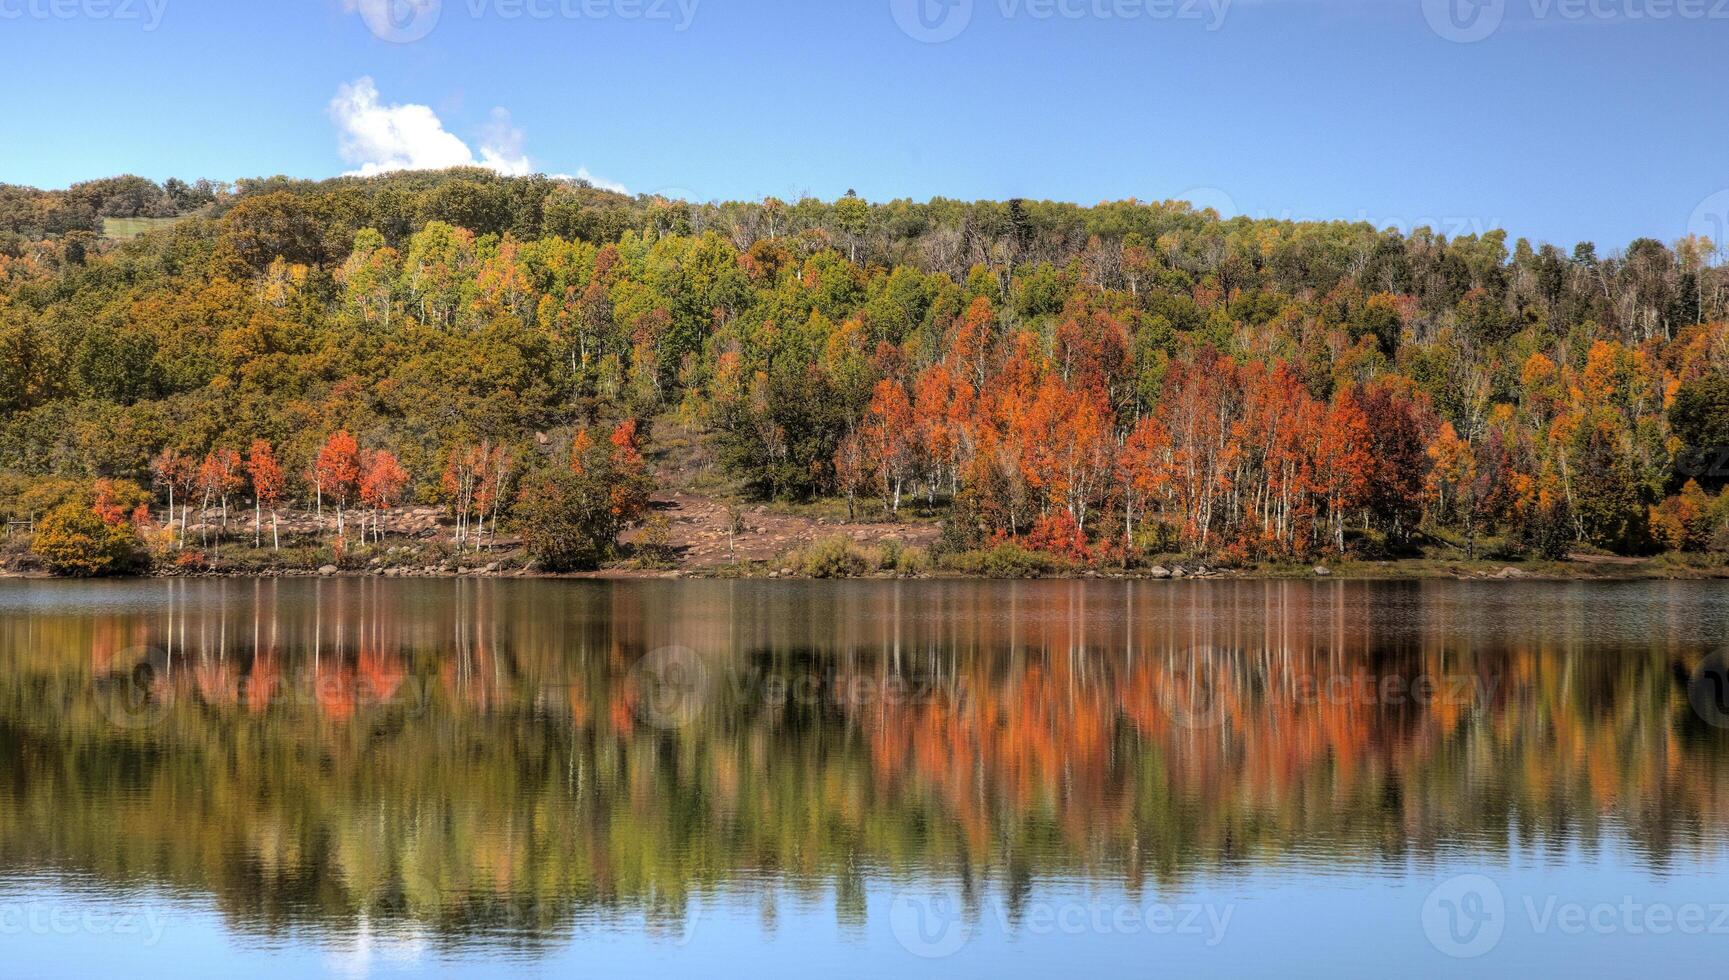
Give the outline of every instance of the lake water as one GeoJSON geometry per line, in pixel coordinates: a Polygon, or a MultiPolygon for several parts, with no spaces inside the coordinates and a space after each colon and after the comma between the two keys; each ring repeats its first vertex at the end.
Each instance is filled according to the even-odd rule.
{"type": "Polygon", "coordinates": [[[0,976],[653,976],[1382,976],[1648,974],[1716,967],[1729,945],[1729,675],[1722,655],[1729,588],[1715,583],[1556,584],[1427,582],[857,583],[290,580],[111,583],[0,582],[0,976]]]}

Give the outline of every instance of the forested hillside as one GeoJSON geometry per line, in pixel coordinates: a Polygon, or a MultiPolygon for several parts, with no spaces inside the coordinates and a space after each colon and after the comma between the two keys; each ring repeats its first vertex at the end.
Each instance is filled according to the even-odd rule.
{"type": "MultiPolygon", "coordinates": [[[[1638,240],[1617,254],[1479,236],[1395,233],[1361,224],[1222,219],[1184,204],[817,200],[711,204],[624,197],[577,183],[466,170],[312,182],[277,178],[224,185],[118,178],[54,192],[0,188],[0,506],[22,521],[73,499],[112,526],[187,523],[186,505],[245,509],[437,506],[478,533],[523,519],[556,529],[548,499],[606,512],[604,540],[642,513],[646,453],[676,430],[678,446],[702,447],[741,494],[763,499],[839,498],[861,515],[941,517],[941,547],[955,552],[1010,543],[1075,561],[1120,564],[1172,552],[1240,561],[1302,560],[1333,553],[1399,558],[1426,544],[1554,557],[1584,546],[1619,552],[1729,550],[1723,447],[1729,446],[1729,269],[1712,264],[1710,242],[1638,240]],[[165,218],[126,240],[103,236],[108,219],[165,218]]],[[[572,560],[601,559],[606,540],[572,560]]]]}

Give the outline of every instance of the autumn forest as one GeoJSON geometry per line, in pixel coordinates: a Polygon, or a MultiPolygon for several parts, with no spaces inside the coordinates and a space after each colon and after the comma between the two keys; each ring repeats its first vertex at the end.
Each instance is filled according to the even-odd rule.
{"type": "Polygon", "coordinates": [[[455,549],[507,537],[547,568],[590,568],[630,557],[619,536],[652,521],[654,493],[675,485],[759,505],[817,507],[851,521],[941,524],[927,561],[964,568],[963,555],[1042,556],[1061,568],[1144,568],[1164,556],[1201,556],[1226,565],[1445,555],[1502,560],[1729,551],[1729,274],[1709,241],[1638,239],[1622,250],[1333,223],[1227,218],[1185,204],[818,200],[703,204],[613,193],[579,182],[458,170],[312,182],[277,177],[226,185],[121,177],[50,191],[0,185],[0,509],[51,570],[83,575],[208,563],[210,550],[315,547],[334,559],[391,541],[390,516],[411,507],[438,511],[440,539],[455,549]]]}

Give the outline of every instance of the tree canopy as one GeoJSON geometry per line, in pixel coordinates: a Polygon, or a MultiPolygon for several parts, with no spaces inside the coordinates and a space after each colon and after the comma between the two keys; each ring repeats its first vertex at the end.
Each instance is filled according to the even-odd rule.
{"type": "Polygon", "coordinates": [[[310,182],[277,176],[225,185],[119,177],[52,192],[0,186],[0,471],[26,483],[123,478],[173,494],[152,460],[231,453],[237,495],[253,503],[243,459],[261,442],[270,459],[269,503],[346,507],[366,499],[450,503],[484,485],[445,478],[482,447],[507,457],[487,505],[493,519],[517,505],[516,483],[589,426],[678,424],[714,434],[719,459],[748,491],[767,497],[832,496],[945,509],[956,545],[1031,539],[1103,559],[1168,548],[1274,558],[1369,547],[1396,550],[1425,531],[1555,553],[1581,542],[1623,551],[1711,544],[1727,520],[1718,461],[1729,438],[1729,270],[1710,264],[1711,242],[1638,240],[1617,255],[1484,235],[1379,229],[1363,223],[1228,219],[1181,202],[905,201],[690,202],[618,195],[579,182],[468,169],[310,182]],[[320,458],[337,432],[351,440],[355,475],[332,483],[353,495],[326,500],[320,458]],[[107,218],[159,220],[134,238],[104,237],[107,218]],[[357,467],[389,457],[367,490],[357,467]]]}

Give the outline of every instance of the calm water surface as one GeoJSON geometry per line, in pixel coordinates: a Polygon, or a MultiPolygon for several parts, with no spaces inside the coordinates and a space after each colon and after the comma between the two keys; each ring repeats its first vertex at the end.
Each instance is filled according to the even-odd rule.
{"type": "Polygon", "coordinates": [[[1729,590],[1717,584],[431,582],[361,581],[0,583],[0,976],[498,975],[1013,976],[1620,974],[1714,967],[1729,949],[1729,689],[1722,652],[1729,590]]]}

